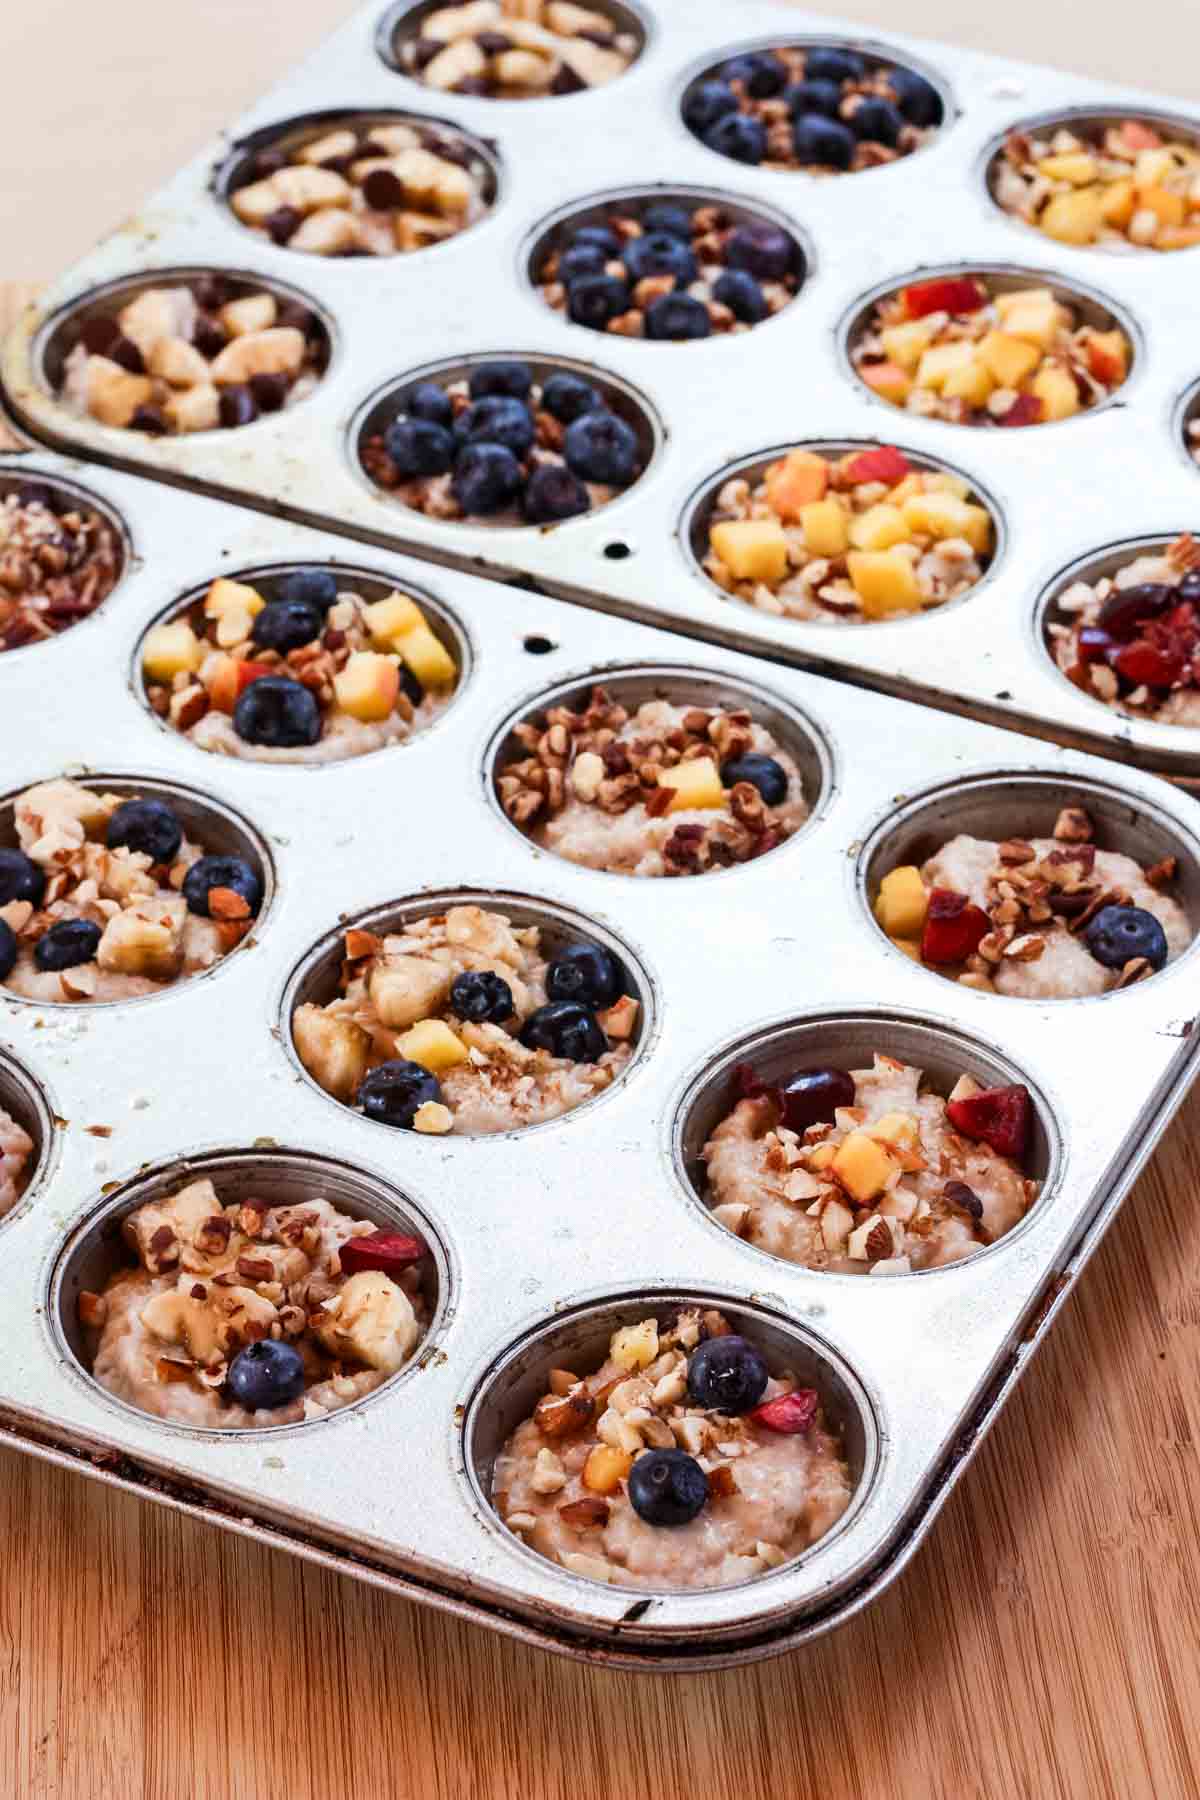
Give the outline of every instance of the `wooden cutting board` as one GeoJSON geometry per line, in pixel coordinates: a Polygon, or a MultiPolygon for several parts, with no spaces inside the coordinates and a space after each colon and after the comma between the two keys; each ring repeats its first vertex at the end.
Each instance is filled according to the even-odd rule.
{"type": "MultiPolygon", "coordinates": [[[[794,1800],[1005,1800],[1056,1795],[1089,1800],[1194,1800],[1200,1793],[1200,1280],[1200,1089],[1187,1105],[1088,1271],[1045,1348],[905,1577],[867,1614],[808,1650],[737,1673],[681,1678],[597,1674],[412,1606],[12,1453],[0,1453],[0,1541],[8,1547],[0,1596],[0,1762],[5,1790],[36,1800],[376,1800],[794,1800]]],[[[0,324],[34,291],[0,287],[0,324]]]]}

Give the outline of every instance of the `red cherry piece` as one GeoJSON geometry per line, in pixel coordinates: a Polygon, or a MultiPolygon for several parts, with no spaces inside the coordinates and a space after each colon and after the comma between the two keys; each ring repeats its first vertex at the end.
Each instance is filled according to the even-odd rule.
{"type": "Polygon", "coordinates": [[[1040,397],[1030,394],[1019,394],[1011,407],[996,421],[1000,426],[1013,427],[1032,425],[1041,421],[1043,410],[1043,403],[1040,397]]]}
{"type": "Polygon", "coordinates": [[[755,1071],[752,1064],[748,1063],[735,1064],[732,1074],[732,1082],[734,1101],[760,1098],[769,1091],[768,1086],[755,1071]]]}
{"type": "Polygon", "coordinates": [[[754,1423],[770,1431],[785,1435],[795,1435],[812,1427],[819,1405],[818,1391],[811,1389],[798,1389],[764,1403],[751,1411],[748,1417],[754,1423]]]}
{"type": "Polygon", "coordinates": [[[1135,685],[1145,685],[1155,687],[1170,687],[1183,673],[1185,658],[1171,647],[1159,647],[1145,639],[1138,639],[1123,646],[1112,662],[1118,674],[1135,685]]]}
{"type": "Polygon", "coordinates": [[[945,311],[955,314],[969,313],[978,310],[987,303],[987,294],[981,284],[973,278],[952,278],[946,277],[912,285],[903,290],[902,297],[908,318],[916,319],[938,311],[945,311]]]}
{"type": "Polygon", "coordinates": [[[935,889],[930,893],[927,915],[921,941],[921,957],[924,962],[939,965],[962,962],[975,952],[983,938],[993,929],[989,916],[965,896],[952,890],[935,889]]]}
{"type": "Polygon", "coordinates": [[[967,1137],[986,1143],[999,1154],[1016,1159],[1022,1158],[1027,1145],[1033,1105],[1028,1090],[1022,1083],[983,1091],[978,1094],[947,1103],[947,1118],[956,1131],[967,1137]]]}
{"type": "Polygon", "coordinates": [[[393,1277],[428,1254],[428,1246],[418,1237],[395,1232],[377,1231],[348,1239],[340,1248],[339,1257],[343,1274],[350,1275],[366,1270],[377,1270],[393,1277]]]}
{"type": "Polygon", "coordinates": [[[1149,583],[1114,590],[1103,603],[1098,614],[1097,625],[1114,638],[1127,642],[1136,635],[1139,626],[1170,611],[1176,596],[1176,590],[1163,584],[1149,583]]]}
{"type": "Polygon", "coordinates": [[[904,479],[910,471],[910,464],[902,452],[893,446],[881,446],[876,449],[858,453],[846,464],[845,475],[852,483],[881,482],[891,486],[904,479]]]}

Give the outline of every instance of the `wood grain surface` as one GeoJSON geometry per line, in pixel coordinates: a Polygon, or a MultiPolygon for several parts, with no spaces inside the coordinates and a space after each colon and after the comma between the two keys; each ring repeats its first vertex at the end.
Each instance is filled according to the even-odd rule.
{"type": "MultiPolygon", "coordinates": [[[[599,1674],[415,1607],[13,1453],[0,1451],[0,1541],[8,1547],[0,1600],[0,1793],[51,1800],[621,1800],[1017,1800],[1194,1800],[1200,1793],[1200,1457],[1200,1090],[1190,1100],[1081,1282],[1045,1347],[906,1576],[866,1615],[805,1651],[740,1672],[680,1678],[599,1674]]],[[[0,288],[0,327],[32,289],[0,288]]]]}

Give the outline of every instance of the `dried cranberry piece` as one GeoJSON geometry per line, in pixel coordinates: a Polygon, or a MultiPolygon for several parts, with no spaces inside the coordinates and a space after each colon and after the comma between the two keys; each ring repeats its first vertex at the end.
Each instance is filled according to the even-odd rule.
{"type": "Polygon", "coordinates": [[[997,424],[1003,427],[1017,427],[1031,425],[1042,421],[1043,403],[1040,397],[1030,394],[1019,394],[1010,409],[997,419],[997,424]]]}
{"type": "Polygon", "coordinates": [[[875,449],[856,454],[845,467],[845,475],[852,483],[881,482],[891,487],[906,477],[910,469],[910,464],[902,452],[893,446],[881,446],[875,449]]]}
{"type": "Polygon", "coordinates": [[[983,910],[969,901],[967,896],[951,890],[935,888],[930,894],[926,921],[921,940],[921,957],[924,962],[939,965],[962,962],[975,952],[980,942],[992,930],[992,922],[983,910]]]}
{"type": "Polygon", "coordinates": [[[811,1389],[798,1389],[766,1402],[751,1411],[748,1416],[750,1421],[770,1431],[785,1435],[795,1435],[812,1427],[819,1405],[818,1391],[811,1389]]]}
{"type": "Polygon", "coordinates": [[[952,1126],[965,1136],[986,1143],[999,1154],[1016,1159],[1022,1157],[1027,1146],[1033,1104],[1028,1090],[1022,1083],[982,1091],[977,1094],[947,1103],[946,1114],[952,1126]]]}
{"type": "Polygon", "coordinates": [[[354,1237],[346,1241],[340,1248],[339,1257],[343,1273],[351,1275],[364,1270],[377,1270],[389,1275],[396,1275],[428,1254],[428,1248],[422,1240],[414,1236],[393,1232],[377,1231],[371,1234],[354,1237]]]}
{"type": "Polygon", "coordinates": [[[1132,639],[1143,622],[1159,617],[1170,610],[1177,598],[1176,590],[1163,584],[1149,583],[1113,591],[1102,604],[1096,623],[1114,639],[1125,641],[1132,639]]]}
{"type": "Polygon", "coordinates": [[[1124,646],[1113,660],[1113,665],[1120,676],[1134,685],[1168,688],[1182,676],[1185,665],[1184,654],[1170,646],[1159,646],[1142,637],[1124,646]]]}
{"type": "Polygon", "coordinates": [[[954,278],[946,277],[912,285],[904,289],[902,296],[908,319],[916,319],[934,312],[967,313],[978,310],[987,303],[987,294],[981,284],[973,278],[954,278]]]}
{"type": "Polygon", "coordinates": [[[735,1065],[731,1077],[735,1102],[742,1099],[758,1099],[769,1091],[769,1087],[756,1072],[752,1064],[747,1062],[735,1065]]]}

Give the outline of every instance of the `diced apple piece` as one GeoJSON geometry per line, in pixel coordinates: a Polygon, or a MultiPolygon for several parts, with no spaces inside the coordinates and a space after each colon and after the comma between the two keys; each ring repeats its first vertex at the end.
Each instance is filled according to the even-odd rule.
{"type": "Polygon", "coordinates": [[[839,556],[848,548],[849,540],[848,532],[849,516],[845,508],[833,497],[824,500],[813,502],[803,508],[800,517],[806,547],[813,556],[828,558],[839,556]]]}
{"type": "Polygon", "coordinates": [[[117,316],[121,334],[137,345],[144,358],[148,356],[154,344],[163,337],[177,337],[191,341],[198,312],[197,302],[188,288],[182,286],[174,288],[147,288],[122,308],[117,316]]]}
{"type": "Polygon", "coordinates": [[[859,1205],[865,1205],[882,1193],[896,1166],[895,1160],[884,1145],[862,1132],[853,1132],[838,1146],[831,1165],[833,1175],[859,1205]]]}
{"type": "Polygon", "coordinates": [[[1136,157],[1134,168],[1134,179],[1140,189],[1159,186],[1175,172],[1175,163],[1171,151],[1160,145],[1141,148],[1136,157]]]}
{"type": "Polygon", "coordinates": [[[970,313],[978,310],[987,303],[988,296],[982,283],[973,277],[938,277],[925,282],[914,284],[902,290],[901,296],[908,319],[917,319],[935,312],[970,313]]]}
{"type": "Polygon", "coordinates": [[[116,913],[107,923],[96,952],[96,961],[101,969],[163,981],[171,981],[179,974],[183,961],[183,919],[152,901],[116,913]]]}
{"type": "Polygon", "coordinates": [[[219,395],[214,385],[205,382],[195,386],[178,390],[167,397],[162,406],[163,415],[177,433],[184,434],[215,429],[220,422],[219,395]]]}
{"type": "Polygon", "coordinates": [[[698,757],[659,771],[658,785],[674,791],[667,812],[697,809],[716,809],[726,806],[727,794],[722,784],[716,761],[707,757],[698,757]]]}
{"type": "Polygon", "coordinates": [[[1100,193],[1094,188],[1081,188],[1053,195],[1040,216],[1040,224],[1043,231],[1056,240],[1067,244],[1084,245],[1093,243],[1103,224],[1100,193]]]}
{"type": "Polygon", "coordinates": [[[841,471],[846,479],[856,485],[868,482],[880,482],[890,487],[908,475],[910,466],[904,453],[894,446],[884,444],[868,450],[852,452],[842,461],[841,471]]]}
{"type": "Polygon", "coordinates": [[[723,521],[712,527],[710,538],[713,551],[737,580],[750,580],[770,585],[783,579],[787,570],[787,539],[782,527],[776,520],[723,521]]]}
{"type": "Polygon", "coordinates": [[[351,156],[356,152],[358,145],[357,135],[354,131],[343,127],[326,132],[311,140],[294,152],[297,160],[307,165],[318,166],[326,162],[351,156]]]}
{"type": "Polygon", "coordinates": [[[272,177],[239,187],[230,197],[229,203],[236,217],[243,223],[251,227],[262,226],[269,217],[280,208],[282,202],[275,184],[276,180],[272,177]]]}
{"type": "Polygon", "coordinates": [[[288,240],[288,248],[294,251],[327,256],[344,255],[360,248],[362,244],[362,232],[356,215],[346,210],[328,208],[312,214],[303,220],[288,240]]]}
{"type": "Polygon", "coordinates": [[[452,657],[423,618],[418,624],[405,631],[394,639],[394,648],[424,688],[444,689],[453,686],[457,676],[457,669],[452,657]]]}
{"type": "Polygon", "coordinates": [[[917,491],[950,493],[965,500],[971,491],[970,484],[965,478],[947,471],[927,470],[920,478],[920,486],[917,491]]]}
{"type": "Polygon", "coordinates": [[[984,406],[995,385],[992,375],[982,358],[976,357],[958,368],[952,369],[943,384],[942,391],[946,398],[960,398],[971,407],[979,408],[984,406]]]}
{"type": "Polygon", "coordinates": [[[850,579],[858,595],[864,614],[874,620],[894,612],[918,610],[922,604],[921,595],[912,561],[894,549],[880,551],[851,551],[847,559],[850,579]]]}
{"type": "Polygon", "coordinates": [[[1043,419],[1047,421],[1061,420],[1072,416],[1080,410],[1080,402],[1074,378],[1067,369],[1057,366],[1050,366],[1041,370],[1032,382],[1032,392],[1043,404],[1043,419]]]}
{"type": "Polygon", "coordinates": [[[995,312],[1002,325],[1007,328],[1007,319],[1014,309],[1021,308],[1028,304],[1056,304],[1052,290],[1048,287],[1015,289],[997,294],[993,303],[995,312]]]}
{"type": "Polygon", "coordinates": [[[219,309],[218,316],[229,336],[235,338],[266,330],[274,325],[277,313],[276,301],[271,293],[261,292],[228,302],[219,309]]]}
{"type": "Polygon", "coordinates": [[[253,618],[262,610],[266,602],[253,586],[218,576],[211,584],[204,602],[204,614],[206,618],[217,619],[228,612],[248,612],[253,618]]]}
{"type": "Polygon", "coordinates": [[[205,670],[205,684],[213,708],[231,715],[238,697],[245,688],[257,679],[278,673],[277,666],[228,656],[221,658],[213,671],[205,670]]]}
{"type": "Polygon", "coordinates": [[[874,364],[863,364],[859,371],[862,379],[879,396],[895,405],[903,405],[911,391],[913,383],[910,374],[897,364],[885,362],[874,364]]]}
{"type": "Polygon", "coordinates": [[[1105,189],[1101,202],[1101,216],[1104,224],[1122,232],[1127,228],[1137,208],[1135,183],[1132,178],[1122,178],[1105,189]]]}
{"type": "Polygon", "coordinates": [[[991,552],[993,545],[994,529],[991,515],[984,506],[970,504],[965,507],[966,516],[963,535],[977,555],[986,555],[991,552]]]}
{"type": "Polygon", "coordinates": [[[935,332],[935,325],[924,319],[918,319],[885,328],[880,335],[881,347],[889,360],[910,374],[915,370],[924,352],[929,346],[935,332]]]}
{"type": "Polygon", "coordinates": [[[1086,186],[1094,180],[1097,174],[1097,164],[1095,158],[1085,151],[1060,153],[1044,158],[1037,165],[1040,174],[1054,181],[1065,181],[1076,187],[1086,186]]]}
{"type": "Polygon", "coordinates": [[[1151,127],[1138,120],[1131,119],[1123,122],[1120,131],[1120,136],[1127,150],[1136,151],[1159,146],[1162,140],[1158,132],[1151,127]]]}
{"type": "Polygon", "coordinates": [[[793,450],[768,470],[765,483],[766,499],[772,510],[787,523],[797,521],[804,505],[824,499],[828,485],[829,468],[825,458],[816,453],[803,450],[793,450]]]}
{"type": "Polygon", "coordinates": [[[149,373],[164,380],[173,387],[188,388],[199,385],[209,385],[209,371],[207,361],[195,347],[183,338],[161,338],[153,345],[146,358],[146,366],[149,373]]]}
{"type": "Polygon", "coordinates": [[[1009,389],[1016,389],[1032,374],[1041,360],[1041,353],[1037,346],[1007,332],[993,330],[986,335],[979,346],[979,353],[998,386],[1009,389]]]}
{"type": "Polygon", "coordinates": [[[329,1012],[314,1003],[306,1003],[297,1008],[292,1021],[293,1039],[302,1064],[317,1083],[334,1097],[347,1102],[352,1101],[367,1070],[371,1040],[364,1028],[351,1020],[329,1012]]]}
{"type": "Polygon", "coordinates": [[[883,877],[875,910],[880,924],[888,936],[919,938],[924,926],[928,905],[928,893],[917,866],[905,865],[892,870],[883,877]]]}
{"type": "Polygon", "coordinates": [[[886,503],[880,503],[851,518],[849,533],[850,541],[858,550],[882,551],[908,539],[910,534],[905,514],[898,508],[886,503]]]}
{"type": "Polygon", "coordinates": [[[451,971],[444,965],[422,957],[395,955],[373,968],[368,983],[371,1002],[381,1022],[390,1029],[405,1029],[427,1018],[447,1001],[451,985],[451,971]]]}
{"type": "Polygon", "coordinates": [[[304,335],[299,329],[289,326],[277,326],[236,338],[223,348],[210,366],[210,377],[217,385],[246,383],[256,374],[298,375],[306,353],[304,335]]]}
{"type": "Polygon", "coordinates": [[[417,1063],[434,1074],[468,1060],[468,1049],[449,1027],[441,1019],[426,1019],[417,1023],[398,1041],[397,1048],[400,1056],[417,1063]]]}
{"type": "Polygon", "coordinates": [[[977,360],[977,346],[971,342],[962,341],[931,347],[922,356],[915,380],[918,387],[940,392],[951,373],[969,366],[977,360]]]}
{"type": "Polygon", "coordinates": [[[153,627],[147,634],[143,648],[143,671],[150,681],[170,683],[176,674],[195,672],[206,653],[189,623],[184,619],[153,627]]]}
{"type": "MultiPolygon", "coordinates": [[[[274,194],[274,211],[283,206],[307,216],[321,209],[350,207],[355,191],[342,175],[330,169],[288,167],[276,173],[268,182],[274,194]]],[[[241,190],[232,201],[237,212],[237,200],[244,197],[250,190],[241,190]]]]}
{"type": "Polygon", "coordinates": [[[335,675],[333,684],[337,706],[344,713],[363,722],[376,722],[386,719],[394,708],[399,688],[399,670],[392,657],[372,651],[359,651],[351,654],[344,668],[335,675]]]}
{"type": "Polygon", "coordinates": [[[394,592],[381,600],[367,605],[363,610],[373,645],[380,650],[393,648],[395,638],[407,630],[425,623],[424,614],[412,599],[398,592],[394,592]]]}
{"type": "Polygon", "coordinates": [[[928,492],[913,496],[903,504],[903,513],[908,529],[908,535],[920,532],[940,539],[966,536],[968,507],[955,494],[928,492]]]}

